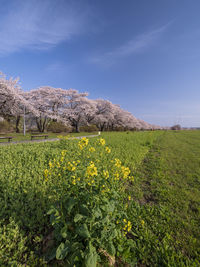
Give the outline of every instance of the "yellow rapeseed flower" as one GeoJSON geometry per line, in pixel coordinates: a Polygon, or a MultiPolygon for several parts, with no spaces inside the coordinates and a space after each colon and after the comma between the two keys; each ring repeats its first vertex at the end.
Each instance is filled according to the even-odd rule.
{"type": "Polygon", "coordinates": [[[87,176],[97,176],[98,172],[97,171],[97,166],[96,168],[93,162],[90,162],[90,164],[87,168],[86,172],[87,176]]]}
{"type": "Polygon", "coordinates": [[[48,170],[46,168],[44,171],[44,176],[47,177],[48,175],[48,170]]]}
{"type": "Polygon", "coordinates": [[[132,226],[131,222],[129,220],[127,226],[127,231],[129,232],[131,230],[132,226]]]}
{"type": "Polygon", "coordinates": [[[130,172],[130,169],[128,167],[122,166],[121,169],[122,170],[123,178],[125,178],[125,179],[129,176],[130,172]]]}
{"type": "Polygon", "coordinates": [[[106,147],[106,152],[109,153],[111,152],[111,149],[108,147],[106,147]]]}
{"type": "Polygon", "coordinates": [[[109,177],[109,172],[107,170],[103,170],[103,174],[106,179],[110,178],[109,177]]]}
{"type": "Polygon", "coordinates": [[[117,171],[115,174],[114,172],[115,180],[119,180],[119,173],[117,171]]]}
{"type": "Polygon", "coordinates": [[[114,165],[119,168],[121,167],[121,161],[119,159],[115,158],[115,164],[114,165]]]}
{"type": "Polygon", "coordinates": [[[131,222],[126,220],[125,218],[124,220],[123,220],[125,224],[123,228],[124,231],[127,231],[125,233],[129,232],[131,230],[132,226],[131,222]]]}
{"type": "Polygon", "coordinates": [[[76,167],[70,162],[68,162],[67,167],[68,170],[71,171],[75,171],[76,169],[76,167]]]}
{"type": "Polygon", "coordinates": [[[57,167],[60,168],[60,164],[61,163],[57,162],[57,167]]]}
{"type": "Polygon", "coordinates": [[[89,150],[91,152],[95,152],[95,148],[94,147],[90,147],[89,150]]]}
{"type": "Polygon", "coordinates": [[[64,157],[66,154],[67,150],[63,150],[61,153],[62,156],[64,157]]]}
{"type": "Polygon", "coordinates": [[[84,137],[79,141],[78,145],[80,149],[81,150],[88,145],[89,141],[86,137],[84,137]]]}
{"type": "Polygon", "coordinates": [[[53,166],[52,162],[50,160],[49,162],[49,167],[52,168],[53,166]]]}
{"type": "Polygon", "coordinates": [[[105,140],[102,138],[100,138],[99,141],[100,145],[104,146],[105,144],[105,140]]]}

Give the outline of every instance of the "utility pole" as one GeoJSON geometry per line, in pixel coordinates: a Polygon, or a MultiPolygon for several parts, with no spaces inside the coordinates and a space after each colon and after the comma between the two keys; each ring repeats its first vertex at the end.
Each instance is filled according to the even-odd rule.
{"type": "Polygon", "coordinates": [[[23,126],[24,133],[24,137],[26,134],[26,128],[25,115],[25,105],[24,108],[24,128],[23,126]]]}

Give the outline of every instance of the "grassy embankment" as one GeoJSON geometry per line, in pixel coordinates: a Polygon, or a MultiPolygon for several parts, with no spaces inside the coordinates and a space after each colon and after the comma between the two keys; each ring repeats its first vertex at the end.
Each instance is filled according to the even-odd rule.
{"type": "MultiPolygon", "coordinates": [[[[144,222],[144,231],[138,230],[136,241],[138,254],[135,256],[144,264],[152,266],[154,265],[161,266],[200,266],[200,192],[200,131],[180,131],[178,132],[166,132],[158,138],[144,159],[143,163],[137,170],[135,176],[135,186],[130,190],[133,196],[138,203],[137,210],[144,222]]],[[[133,208],[129,216],[134,218],[135,213],[133,208]]]]}

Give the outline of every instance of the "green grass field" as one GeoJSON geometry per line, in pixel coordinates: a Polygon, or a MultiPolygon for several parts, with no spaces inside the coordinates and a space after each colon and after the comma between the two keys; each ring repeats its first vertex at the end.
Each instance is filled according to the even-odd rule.
{"type": "Polygon", "coordinates": [[[107,266],[111,263],[120,266],[200,266],[200,131],[153,131],[143,132],[103,133],[101,137],[105,139],[106,144],[99,138],[91,138],[89,142],[76,140],[62,140],[58,142],[13,145],[0,147],[0,266],[107,266]]]}

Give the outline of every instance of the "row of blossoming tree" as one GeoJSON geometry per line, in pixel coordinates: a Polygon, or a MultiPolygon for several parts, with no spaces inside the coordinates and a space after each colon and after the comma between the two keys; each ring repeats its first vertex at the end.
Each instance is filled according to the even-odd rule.
{"type": "Polygon", "coordinates": [[[44,132],[48,125],[52,121],[61,122],[67,126],[71,126],[76,132],[79,132],[79,127],[85,125],[96,125],[101,132],[106,129],[113,130],[118,128],[127,129],[154,129],[159,127],[151,125],[141,120],[137,119],[130,113],[124,110],[118,105],[114,104],[107,100],[100,99],[92,100],[87,97],[89,93],[80,93],[76,90],[70,89],[55,88],[48,86],[39,87],[39,88],[24,92],[21,87],[18,79],[7,79],[5,75],[1,73],[0,76],[0,116],[7,120],[14,119],[16,124],[16,131],[19,132],[19,125],[21,118],[25,111],[28,116],[34,120],[39,132],[44,132]]]}

